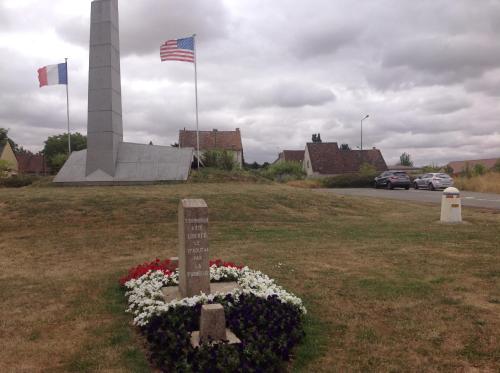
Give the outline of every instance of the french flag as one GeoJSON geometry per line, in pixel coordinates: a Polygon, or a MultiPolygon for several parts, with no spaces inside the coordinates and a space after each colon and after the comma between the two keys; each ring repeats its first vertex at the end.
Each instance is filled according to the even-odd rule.
{"type": "Polygon", "coordinates": [[[49,65],[38,69],[38,75],[40,87],[51,85],[63,84],[68,85],[67,63],[60,63],[62,64],[49,65]]]}

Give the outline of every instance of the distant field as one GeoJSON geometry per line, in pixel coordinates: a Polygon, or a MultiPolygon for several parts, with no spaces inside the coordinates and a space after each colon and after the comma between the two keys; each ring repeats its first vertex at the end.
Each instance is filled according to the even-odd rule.
{"type": "Polygon", "coordinates": [[[125,306],[116,280],[131,266],[158,257],[165,258],[177,253],[177,205],[180,197],[206,198],[210,213],[210,256],[242,263],[261,270],[304,299],[308,308],[307,337],[291,365],[291,370],[307,372],[357,371],[410,372],[500,371],[500,214],[484,210],[463,209],[467,224],[457,226],[437,224],[440,208],[421,204],[339,196],[279,185],[233,184],[229,183],[95,188],[45,188],[1,189],[0,194],[0,332],[0,372],[88,372],[92,371],[149,372],[141,339],[130,325],[130,316],[123,313],[125,306]]]}

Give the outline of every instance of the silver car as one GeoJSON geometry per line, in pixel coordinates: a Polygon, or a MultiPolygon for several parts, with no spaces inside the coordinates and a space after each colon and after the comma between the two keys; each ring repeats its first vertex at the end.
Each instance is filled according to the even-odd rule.
{"type": "Polygon", "coordinates": [[[444,173],[428,173],[418,177],[414,180],[413,185],[415,189],[425,188],[430,190],[443,189],[453,186],[453,179],[448,175],[444,173]]]}

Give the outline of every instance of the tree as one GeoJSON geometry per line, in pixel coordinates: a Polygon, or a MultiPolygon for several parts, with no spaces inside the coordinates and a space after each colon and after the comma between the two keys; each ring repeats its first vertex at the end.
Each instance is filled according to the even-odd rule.
{"type": "Polygon", "coordinates": [[[0,143],[4,143],[8,138],[8,130],[4,128],[0,128],[0,143]]]}
{"type": "Polygon", "coordinates": [[[411,155],[405,152],[401,154],[400,159],[400,165],[404,166],[413,167],[413,162],[411,159],[411,155]]]}
{"type": "Polygon", "coordinates": [[[471,178],[473,176],[473,172],[469,162],[465,162],[464,168],[463,169],[461,173],[461,176],[468,178],[471,178]]]}
{"type": "Polygon", "coordinates": [[[318,134],[313,134],[312,137],[312,142],[315,143],[322,143],[321,137],[319,132],[318,134]]]}
{"type": "MultiPolygon", "coordinates": [[[[57,170],[61,167],[60,163],[62,159],[61,154],[67,157],[68,147],[68,138],[67,134],[60,134],[58,135],[50,136],[45,142],[43,153],[47,161],[48,166],[50,167],[53,172],[57,172],[57,170]]],[[[87,137],[79,133],[74,133],[70,135],[71,147],[71,151],[77,151],[86,149],[87,145],[87,137]]]]}
{"type": "Polygon", "coordinates": [[[51,171],[55,173],[57,173],[62,167],[68,158],[68,155],[64,153],[59,153],[50,158],[50,163],[51,171]]]}
{"type": "Polygon", "coordinates": [[[482,164],[478,163],[474,165],[473,170],[474,175],[478,176],[482,175],[486,173],[486,167],[482,164]]]}
{"type": "Polygon", "coordinates": [[[21,146],[20,146],[16,143],[10,138],[8,136],[8,129],[2,128],[0,128],[0,144],[2,144],[6,141],[8,141],[12,149],[15,154],[29,153],[29,151],[28,151],[21,146]]]}
{"type": "Polygon", "coordinates": [[[341,144],[340,149],[340,150],[344,150],[348,151],[346,150],[351,150],[351,149],[348,144],[341,144]]]}
{"type": "Polygon", "coordinates": [[[444,168],[444,172],[449,175],[452,176],[454,172],[453,168],[449,165],[446,165],[444,168]]]}
{"type": "Polygon", "coordinates": [[[500,172],[500,159],[498,159],[492,169],[495,172],[500,172]]]}

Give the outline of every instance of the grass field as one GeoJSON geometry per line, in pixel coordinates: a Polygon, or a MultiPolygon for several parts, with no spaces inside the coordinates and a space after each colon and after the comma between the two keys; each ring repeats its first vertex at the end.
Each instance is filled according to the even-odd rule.
{"type": "Polygon", "coordinates": [[[207,200],[210,214],[210,256],[242,263],[265,272],[305,300],[308,309],[307,336],[289,368],[294,371],[473,372],[500,371],[500,214],[495,211],[464,209],[465,225],[440,225],[438,206],[343,197],[279,185],[232,184],[228,183],[95,188],[25,188],[17,190],[0,189],[0,344],[0,372],[146,372],[150,370],[143,351],[143,342],[131,326],[117,280],[130,266],[158,257],[163,258],[176,255],[177,234],[176,211],[181,197],[199,197],[207,200]]]}
{"type": "Polygon", "coordinates": [[[461,190],[465,190],[469,191],[489,193],[496,193],[500,194],[500,173],[496,172],[489,172],[483,175],[475,176],[470,178],[464,177],[455,177],[454,182],[455,186],[461,190]]]}

